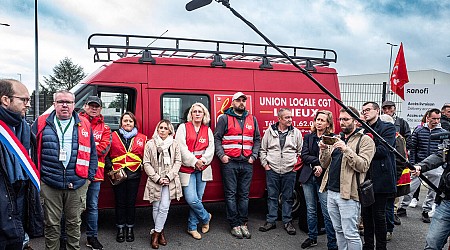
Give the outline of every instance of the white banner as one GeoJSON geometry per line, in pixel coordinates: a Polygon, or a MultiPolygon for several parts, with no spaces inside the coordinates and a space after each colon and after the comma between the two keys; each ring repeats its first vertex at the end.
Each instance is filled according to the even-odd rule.
{"type": "Polygon", "coordinates": [[[404,86],[405,92],[405,100],[402,104],[402,116],[409,124],[412,130],[418,125],[420,125],[423,116],[427,110],[434,108],[440,109],[446,103],[450,102],[449,91],[449,86],[444,84],[407,84],[404,86]]]}

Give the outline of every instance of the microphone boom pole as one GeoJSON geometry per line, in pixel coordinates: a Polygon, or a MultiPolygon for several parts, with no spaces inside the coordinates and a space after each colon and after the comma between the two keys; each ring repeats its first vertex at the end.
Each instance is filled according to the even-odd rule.
{"type": "MultiPolygon", "coordinates": [[[[393,147],[388,143],[366,123],[363,121],[340,100],[335,96],[316,79],[306,70],[298,65],[292,58],[282,50],[267,37],[255,26],[234,9],[230,5],[229,0],[214,0],[219,3],[220,3],[227,8],[237,17],[250,27],[254,31],[273,48],[276,50],[292,64],[296,68],[307,77],[318,87],[325,93],[329,96],[345,110],[349,114],[360,123],[361,123],[364,128],[371,133],[385,146],[405,163],[410,170],[415,170],[414,166],[393,147]]],[[[439,190],[436,186],[421,173],[420,173],[419,177],[436,192],[437,195],[443,198],[443,192],[439,190]]],[[[196,2],[202,2],[201,6],[197,7],[198,8],[205,6],[210,3],[203,4],[205,1],[192,0],[189,4],[196,2]]],[[[186,8],[188,7],[186,4],[186,8]]]]}

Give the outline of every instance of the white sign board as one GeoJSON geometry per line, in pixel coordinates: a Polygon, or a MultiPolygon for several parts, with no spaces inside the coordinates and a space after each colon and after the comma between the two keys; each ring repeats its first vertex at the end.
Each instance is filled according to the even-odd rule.
{"type": "Polygon", "coordinates": [[[450,102],[450,90],[448,85],[440,84],[406,84],[404,88],[405,92],[405,100],[402,104],[402,116],[409,124],[412,130],[418,125],[420,125],[423,116],[427,110],[434,108],[440,109],[446,103],[450,102]]]}

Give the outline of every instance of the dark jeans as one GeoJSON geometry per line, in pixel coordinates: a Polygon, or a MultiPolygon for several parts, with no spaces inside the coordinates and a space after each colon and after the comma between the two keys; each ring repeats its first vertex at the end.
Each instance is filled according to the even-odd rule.
{"type": "Polygon", "coordinates": [[[22,250],[23,246],[22,240],[21,242],[12,243],[8,244],[4,243],[0,243],[0,250],[22,250]]]}
{"type": "Polygon", "coordinates": [[[395,226],[394,221],[394,204],[395,198],[388,198],[386,204],[386,216],[387,232],[393,232],[395,226]]]}
{"type": "Polygon", "coordinates": [[[289,172],[284,174],[280,174],[273,171],[274,170],[266,171],[266,179],[268,195],[267,200],[268,207],[267,222],[274,223],[278,217],[278,198],[281,193],[282,214],[282,218],[283,224],[285,224],[292,221],[292,217],[291,215],[292,211],[293,199],[293,192],[295,184],[296,172],[289,172]]]}
{"type": "Polygon", "coordinates": [[[222,164],[221,169],[225,200],[227,219],[232,227],[243,225],[248,222],[248,208],[250,184],[251,182],[253,171],[253,165],[247,162],[239,162],[231,161],[226,164],[222,164]]]}
{"type": "Polygon", "coordinates": [[[375,243],[374,238],[374,234],[376,241],[376,250],[385,250],[387,241],[386,240],[387,229],[386,228],[386,206],[388,194],[375,193],[375,203],[368,207],[362,207],[362,213],[364,229],[364,242],[363,249],[365,250],[374,249],[375,243]]]}
{"type": "Polygon", "coordinates": [[[135,206],[140,180],[140,178],[134,178],[132,179],[128,179],[120,184],[113,187],[115,195],[115,209],[116,225],[119,227],[125,227],[123,226],[133,227],[135,223],[135,210],[136,210],[135,206]]]}

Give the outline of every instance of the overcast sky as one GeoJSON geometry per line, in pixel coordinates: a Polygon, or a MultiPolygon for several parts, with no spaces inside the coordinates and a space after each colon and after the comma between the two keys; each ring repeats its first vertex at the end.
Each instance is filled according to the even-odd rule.
{"type": "MultiPolygon", "coordinates": [[[[355,0],[334,1],[318,0],[230,0],[231,6],[252,22],[265,34],[277,44],[334,49],[338,55],[338,62],[330,65],[338,70],[339,75],[349,75],[371,73],[386,73],[389,68],[390,47],[387,42],[398,44],[403,43],[408,70],[434,69],[450,73],[450,16],[450,2],[433,0],[420,1],[384,0],[359,1],[355,0]]],[[[94,33],[106,33],[129,34],[158,36],[168,30],[165,36],[194,38],[243,42],[265,43],[255,33],[223,6],[214,1],[210,5],[189,13],[185,9],[186,0],[39,0],[39,69],[40,79],[51,74],[54,66],[65,57],[71,58],[73,62],[83,67],[86,73],[91,73],[102,65],[93,61],[93,50],[87,49],[87,38],[94,33]]],[[[0,26],[0,78],[6,77],[18,79],[20,74],[22,80],[30,89],[34,89],[35,52],[34,47],[34,0],[0,0],[0,23],[7,23],[11,26],[0,26]]],[[[398,47],[393,48],[393,62],[397,53],[398,47]]]]}

